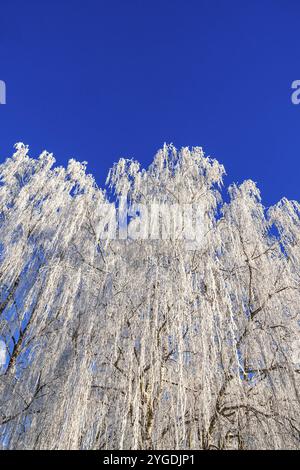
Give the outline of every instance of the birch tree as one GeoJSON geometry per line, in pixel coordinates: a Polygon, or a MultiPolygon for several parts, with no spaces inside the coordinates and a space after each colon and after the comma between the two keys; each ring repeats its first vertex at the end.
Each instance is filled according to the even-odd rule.
{"type": "Polygon", "coordinates": [[[216,160],[206,157],[201,147],[176,149],[173,145],[164,145],[147,169],[142,169],[137,161],[122,159],[110,169],[105,190],[99,188],[92,176],[86,173],[86,164],[70,160],[67,168],[56,167],[54,156],[44,151],[37,159],[30,157],[28,147],[17,143],[15,153],[0,166],[0,443],[1,449],[295,449],[300,447],[299,389],[300,369],[299,323],[300,287],[300,205],[285,198],[267,210],[262,204],[258,188],[253,181],[230,185],[228,202],[222,201],[224,168],[216,160]],[[182,233],[187,227],[186,220],[178,224],[178,215],[181,207],[193,208],[196,242],[185,239],[182,233]]]}

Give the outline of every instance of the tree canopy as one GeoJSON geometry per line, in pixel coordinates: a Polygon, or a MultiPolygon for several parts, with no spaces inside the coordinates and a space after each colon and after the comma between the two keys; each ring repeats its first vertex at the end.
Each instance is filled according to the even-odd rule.
{"type": "Polygon", "coordinates": [[[0,362],[0,447],[13,449],[299,449],[300,429],[299,406],[300,354],[299,333],[300,277],[300,204],[284,198],[268,210],[262,204],[259,190],[252,180],[230,186],[228,202],[222,200],[224,167],[215,160],[206,157],[201,147],[176,149],[173,145],[164,145],[147,169],[141,169],[138,161],[121,159],[109,172],[106,189],[99,188],[92,176],[86,173],[86,164],[70,160],[67,168],[56,167],[54,156],[44,151],[37,159],[30,157],[28,147],[17,143],[15,153],[0,166],[0,362]],[[200,234],[195,245],[182,237],[183,222],[178,230],[178,216],[181,207],[197,208],[192,220],[200,234]],[[172,234],[161,227],[153,234],[154,222],[149,215],[152,207],[163,208],[169,217],[172,234]],[[123,224],[115,226],[114,213],[121,213],[126,204],[129,211],[123,224]],[[137,224],[143,208],[149,209],[149,214],[137,224]],[[107,227],[109,221],[113,224],[114,237],[107,227]]]}

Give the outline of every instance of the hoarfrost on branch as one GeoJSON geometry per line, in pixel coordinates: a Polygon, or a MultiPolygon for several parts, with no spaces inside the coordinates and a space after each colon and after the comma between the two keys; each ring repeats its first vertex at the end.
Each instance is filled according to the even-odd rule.
{"type": "Polygon", "coordinates": [[[300,264],[300,205],[284,198],[275,206],[265,209],[261,202],[259,190],[252,180],[229,187],[229,202],[222,202],[221,191],[224,168],[215,160],[206,157],[200,147],[177,150],[171,145],[164,145],[146,171],[137,161],[121,159],[111,170],[107,180],[107,191],[98,188],[92,176],[86,174],[86,164],[70,160],[67,168],[54,166],[55,158],[44,151],[38,159],[31,158],[25,145],[17,143],[15,154],[0,165],[0,448],[16,449],[299,449],[300,428],[299,407],[300,354],[299,348],[300,264]],[[105,209],[125,199],[129,205],[197,205],[201,220],[202,240],[197,249],[188,248],[183,238],[134,239],[123,237],[100,237],[105,209]]]}

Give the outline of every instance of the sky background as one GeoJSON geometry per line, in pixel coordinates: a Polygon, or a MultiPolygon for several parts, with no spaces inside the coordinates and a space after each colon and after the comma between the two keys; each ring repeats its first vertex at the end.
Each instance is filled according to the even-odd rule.
{"type": "Polygon", "coordinates": [[[166,141],[176,147],[202,145],[206,154],[216,158],[225,165],[227,173],[225,184],[251,178],[259,184],[266,207],[284,197],[300,200],[299,172],[300,168],[300,107],[291,103],[291,83],[300,77],[300,2],[296,0],[218,0],[142,0],[39,0],[16,1],[0,0],[0,80],[5,80],[7,88],[7,105],[0,105],[0,162],[13,153],[13,143],[20,141],[29,144],[32,156],[36,156],[44,149],[53,152],[59,164],[65,164],[70,157],[89,162],[88,169],[100,185],[104,183],[109,167],[121,157],[136,158],[146,167],[156,152],[166,141]]]}

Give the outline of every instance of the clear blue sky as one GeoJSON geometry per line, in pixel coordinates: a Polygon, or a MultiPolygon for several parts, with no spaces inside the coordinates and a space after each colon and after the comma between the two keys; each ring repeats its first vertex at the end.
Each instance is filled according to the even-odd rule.
{"type": "Polygon", "coordinates": [[[149,164],[156,150],[165,142],[172,142],[177,146],[202,145],[207,154],[215,157],[225,165],[228,175],[226,183],[250,178],[258,182],[266,205],[272,204],[283,196],[300,200],[299,172],[300,168],[300,107],[291,103],[291,82],[300,78],[300,2],[296,0],[256,0],[252,1],[210,0],[106,0],[29,0],[25,1],[3,0],[0,4],[0,78],[7,84],[7,105],[0,105],[0,161],[11,154],[13,145],[17,140],[29,144],[34,155],[45,149],[54,153],[60,165],[72,157],[90,162],[88,168],[102,185],[110,165],[121,156],[138,158],[144,165],[149,164]]]}

